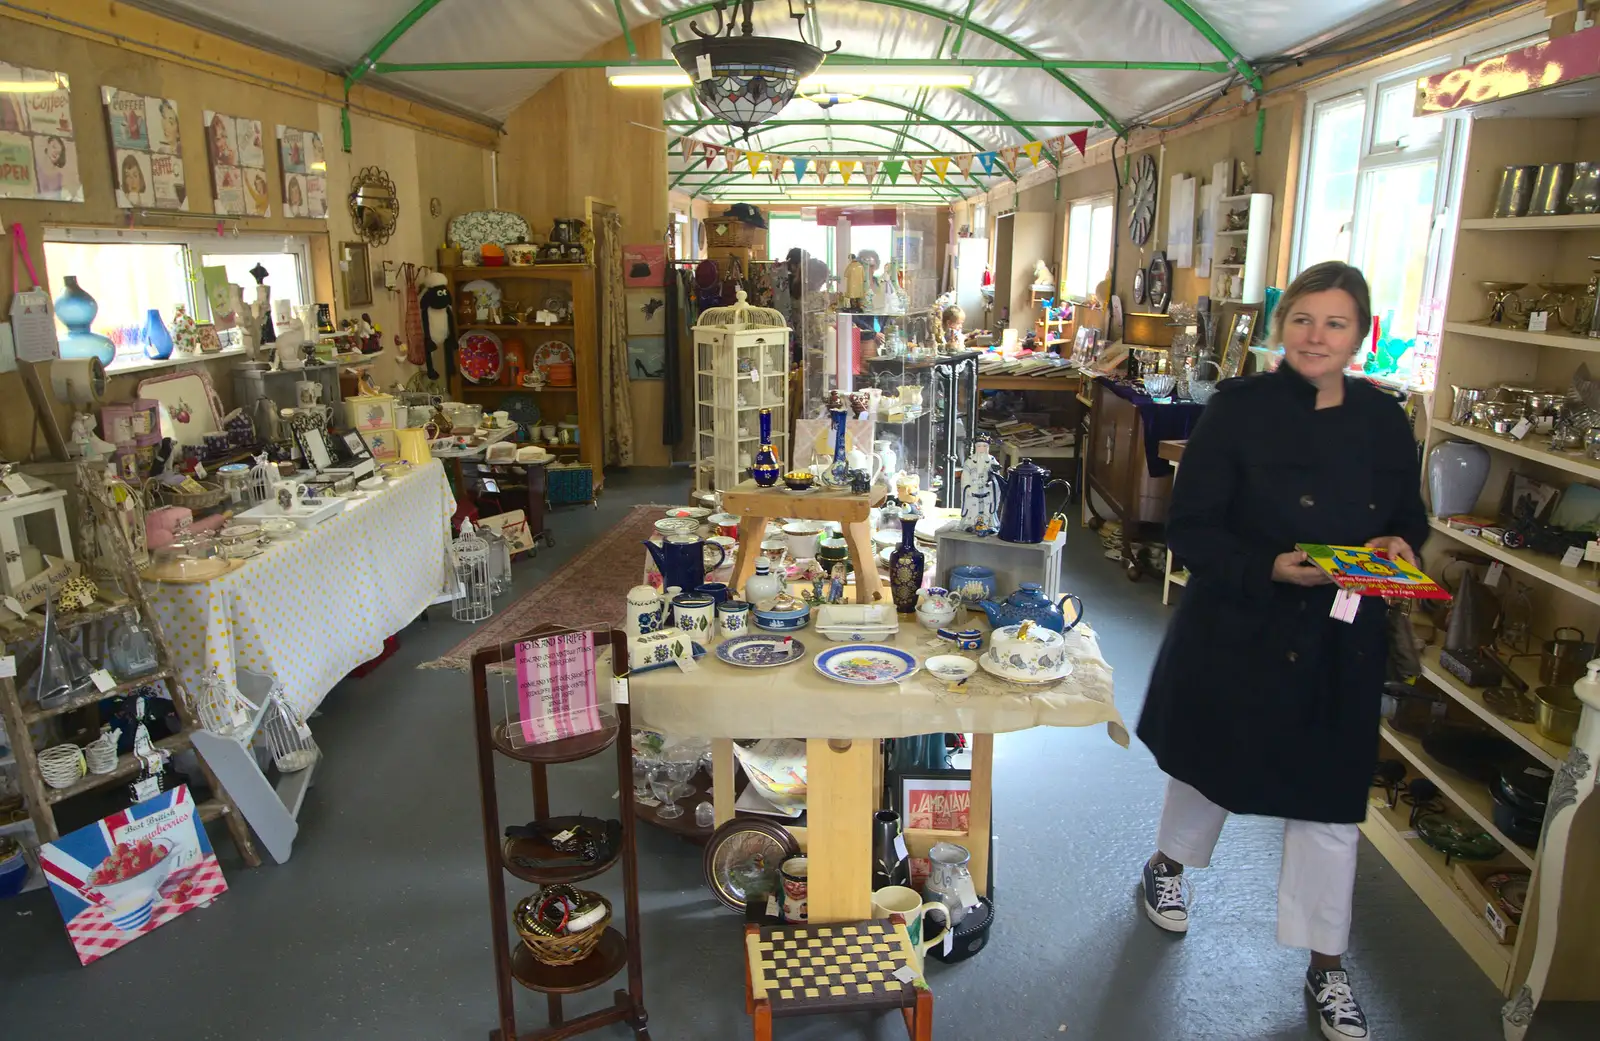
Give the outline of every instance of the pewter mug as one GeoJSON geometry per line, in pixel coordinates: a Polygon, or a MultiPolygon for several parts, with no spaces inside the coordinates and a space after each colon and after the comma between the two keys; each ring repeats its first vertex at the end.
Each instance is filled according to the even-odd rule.
{"type": "Polygon", "coordinates": [[[1566,195],[1573,178],[1575,163],[1548,163],[1540,166],[1528,215],[1543,216],[1559,215],[1569,212],[1566,206],[1566,195]]]}
{"type": "Polygon", "coordinates": [[[1533,184],[1538,172],[1538,167],[1529,165],[1519,166],[1506,166],[1502,172],[1495,206],[1492,213],[1493,218],[1519,217],[1527,214],[1533,191],[1533,184]]]}
{"type": "Polygon", "coordinates": [[[1472,421],[1473,406],[1486,398],[1487,391],[1482,388],[1452,386],[1453,400],[1451,415],[1451,422],[1456,425],[1469,425],[1472,421]]]}
{"type": "Polygon", "coordinates": [[[1600,212],[1600,162],[1580,162],[1575,164],[1571,183],[1568,189],[1565,201],[1568,213],[1589,214],[1600,212]]]}

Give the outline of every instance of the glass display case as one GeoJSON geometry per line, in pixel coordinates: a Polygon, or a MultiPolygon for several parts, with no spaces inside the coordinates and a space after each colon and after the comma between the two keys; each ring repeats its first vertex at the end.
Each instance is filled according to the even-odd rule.
{"type": "Polygon", "coordinates": [[[825,423],[833,393],[843,394],[870,428],[854,422],[847,429],[847,450],[870,454],[877,477],[894,488],[899,474],[921,491],[936,490],[938,505],[950,505],[958,491],[957,471],[967,440],[976,429],[977,351],[948,352],[944,348],[938,309],[940,212],[933,208],[895,207],[892,226],[883,223],[886,206],[858,214],[846,210],[838,222],[835,270],[830,292],[808,292],[803,299],[800,318],[802,367],[795,442],[796,466],[806,466],[826,442],[815,437],[814,425],[825,423]]]}

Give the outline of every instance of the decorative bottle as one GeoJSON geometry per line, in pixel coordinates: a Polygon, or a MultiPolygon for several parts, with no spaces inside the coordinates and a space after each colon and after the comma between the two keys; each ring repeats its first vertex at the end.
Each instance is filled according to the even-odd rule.
{"type": "Polygon", "coordinates": [[[197,324],[187,313],[186,305],[178,304],[175,308],[175,312],[172,327],[172,337],[174,349],[180,354],[190,354],[197,353],[199,348],[199,337],[197,324]]]}
{"type": "Polygon", "coordinates": [[[874,891],[890,885],[910,885],[909,855],[900,853],[903,847],[896,842],[901,833],[899,813],[892,811],[880,811],[874,814],[872,848],[872,887],[874,891]]]}
{"type": "Polygon", "coordinates": [[[925,573],[925,554],[915,546],[915,528],[918,518],[915,512],[909,509],[902,514],[902,543],[890,553],[889,574],[892,597],[897,612],[907,614],[915,612],[919,593],[925,573]]]}
{"type": "Polygon", "coordinates": [[[772,421],[770,409],[762,408],[759,413],[760,431],[760,442],[750,467],[752,476],[756,484],[761,487],[773,487],[782,473],[772,442],[772,421]]]}
{"type": "Polygon", "coordinates": [[[140,335],[145,355],[152,360],[164,360],[170,357],[173,351],[174,343],[158,309],[152,308],[147,310],[147,318],[140,335]]]}
{"type": "Polygon", "coordinates": [[[116,356],[115,345],[106,337],[91,331],[90,326],[98,311],[98,305],[93,296],[81,288],[76,276],[64,276],[64,290],[55,302],[56,316],[67,329],[67,333],[58,337],[60,355],[63,359],[80,358],[97,358],[105,365],[111,364],[116,356]]]}
{"type": "Polygon", "coordinates": [[[848,462],[846,452],[846,424],[850,414],[845,408],[831,410],[834,439],[834,455],[828,483],[838,487],[848,483],[848,462]]]}

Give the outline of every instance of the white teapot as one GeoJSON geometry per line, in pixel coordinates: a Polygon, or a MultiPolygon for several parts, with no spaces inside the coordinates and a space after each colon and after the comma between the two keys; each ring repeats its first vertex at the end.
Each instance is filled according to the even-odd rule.
{"type": "Polygon", "coordinates": [[[937,587],[928,587],[920,592],[916,612],[917,619],[922,626],[931,631],[936,631],[950,624],[954,619],[957,612],[958,602],[947,590],[937,587]]]}

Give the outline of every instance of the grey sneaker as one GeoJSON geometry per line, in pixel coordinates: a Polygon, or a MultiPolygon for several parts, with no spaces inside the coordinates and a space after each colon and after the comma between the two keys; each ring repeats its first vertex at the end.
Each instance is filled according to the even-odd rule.
{"type": "Polygon", "coordinates": [[[1370,1038],[1363,1011],[1353,996],[1347,973],[1342,970],[1323,970],[1307,969],[1306,988],[1319,1008],[1322,1035],[1330,1041],[1357,1041],[1370,1038]]]}
{"type": "Polygon", "coordinates": [[[1143,869],[1142,892],[1144,910],[1151,921],[1159,927],[1170,932],[1185,933],[1188,927],[1186,881],[1182,873],[1170,874],[1165,863],[1157,865],[1147,861],[1143,869]]]}

